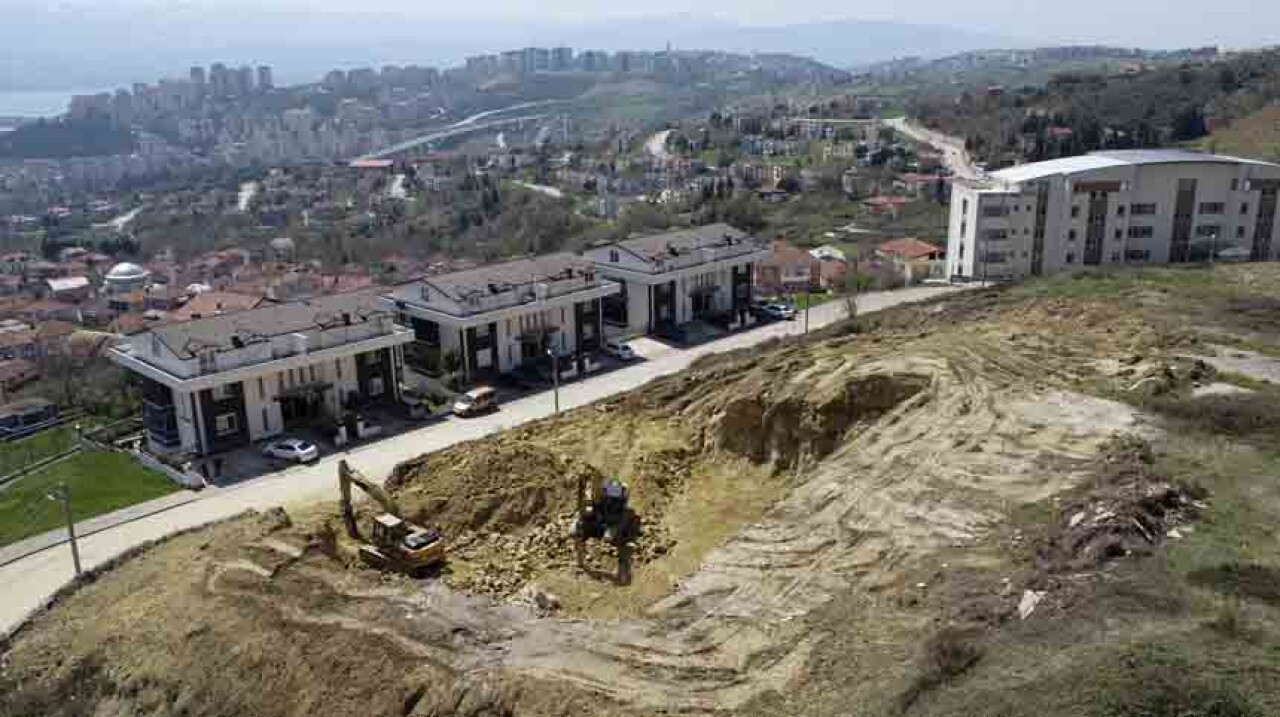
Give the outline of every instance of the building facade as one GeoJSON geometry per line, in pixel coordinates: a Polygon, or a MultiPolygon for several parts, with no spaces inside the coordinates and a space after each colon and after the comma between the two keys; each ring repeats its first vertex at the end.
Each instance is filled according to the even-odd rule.
{"type": "Polygon", "coordinates": [[[769,246],[726,224],[715,224],[648,236],[588,249],[583,255],[599,269],[603,276],[619,283],[623,290],[603,303],[603,317],[606,323],[632,334],[667,333],[693,321],[727,318],[730,324],[746,322],[752,295],[754,265],[773,256],[769,246]]]}
{"type": "Polygon", "coordinates": [[[1006,280],[1095,266],[1220,261],[1275,260],[1278,255],[1274,236],[1280,187],[1280,165],[1179,150],[1113,150],[998,170],[982,181],[956,181],[953,188],[947,250],[947,271],[952,278],[1006,280]]]}
{"type": "Polygon", "coordinates": [[[413,341],[413,332],[396,324],[376,292],[361,291],[259,308],[162,326],[128,336],[108,354],[117,363],[141,377],[144,424],[150,450],[161,453],[205,455],[236,448],[326,419],[338,420],[344,413],[374,403],[398,400],[403,345],[413,341]]]}
{"type": "Polygon", "coordinates": [[[415,340],[410,363],[430,373],[448,364],[455,365],[468,382],[512,371],[524,365],[549,363],[548,350],[583,370],[587,356],[601,347],[601,300],[620,292],[621,286],[600,276],[592,264],[571,254],[563,253],[506,262],[427,278],[401,286],[383,298],[388,308],[395,311],[406,326],[412,326],[415,340]]]}

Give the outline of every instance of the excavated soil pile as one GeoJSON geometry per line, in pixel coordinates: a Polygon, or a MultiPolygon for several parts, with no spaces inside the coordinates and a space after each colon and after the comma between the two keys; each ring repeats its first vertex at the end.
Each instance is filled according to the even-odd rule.
{"type": "MultiPolygon", "coordinates": [[[[400,464],[387,482],[402,507],[414,521],[441,529],[449,539],[452,564],[446,578],[450,585],[476,593],[507,598],[516,593],[541,571],[571,569],[577,564],[571,532],[580,479],[590,490],[601,483],[604,475],[591,464],[528,442],[518,434],[512,437],[462,445],[400,464]]],[[[638,479],[631,489],[645,491],[644,529],[633,545],[632,564],[640,567],[665,554],[673,542],[661,522],[663,505],[674,483],[688,477],[688,469],[672,451],[643,455],[638,479]]],[[[612,573],[617,566],[613,549],[594,541],[588,543],[587,566],[612,573]]]]}
{"type": "Polygon", "coordinates": [[[1113,439],[1104,449],[1102,467],[1092,485],[1086,487],[1079,496],[1066,499],[1061,504],[1060,518],[1034,552],[1036,568],[1042,576],[1095,570],[1120,557],[1148,554],[1161,545],[1178,525],[1194,520],[1203,504],[1196,489],[1171,483],[1153,472],[1151,448],[1146,441],[1131,435],[1113,439]]]}

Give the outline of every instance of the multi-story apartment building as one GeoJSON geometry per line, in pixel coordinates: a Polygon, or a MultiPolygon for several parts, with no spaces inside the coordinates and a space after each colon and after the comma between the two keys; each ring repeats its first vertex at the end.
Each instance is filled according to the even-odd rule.
{"type": "Polygon", "coordinates": [[[726,224],[715,224],[636,238],[587,250],[583,255],[595,264],[603,276],[622,284],[622,291],[603,303],[604,320],[631,333],[668,333],[675,328],[699,319],[726,316],[736,322],[745,321],[752,293],[753,265],[773,257],[769,246],[726,224]]]}
{"type": "Polygon", "coordinates": [[[588,354],[601,348],[601,299],[619,293],[621,286],[600,277],[591,263],[573,255],[564,253],[505,262],[426,278],[399,287],[385,297],[386,305],[398,313],[403,324],[414,329],[416,343],[412,352],[413,363],[428,368],[452,354],[467,381],[514,370],[524,364],[548,361],[547,350],[582,367],[588,354]]]}
{"type": "Polygon", "coordinates": [[[1272,260],[1279,257],[1274,236],[1280,180],[1280,165],[1180,150],[1125,150],[1095,152],[1087,155],[1029,164],[998,171],[979,181],[956,180],[953,187],[947,251],[947,274],[960,278],[1007,280],[1093,266],[1233,260],[1272,260]]]}
{"type": "Polygon", "coordinates": [[[130,336],[108,353],[114,361],[142,378],[143,417],[150,450],[157,452],[207,454],[231,449],[308,424],[325,416],[337,419],[346,411],[371,403],[397,400],[404,345],[414,340],[412,331],[397,325],[377,292],[368,290],[258,308],[157,327],[130,336]]]}

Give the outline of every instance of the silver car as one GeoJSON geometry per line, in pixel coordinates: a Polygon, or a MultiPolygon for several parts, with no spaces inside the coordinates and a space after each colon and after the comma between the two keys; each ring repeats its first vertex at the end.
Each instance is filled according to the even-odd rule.
{"type": "Polygon", "coordinates": [[[265,457],[299,463],[308,463],[318,460],[319,452],[316,445],[308,441],[297,438],[286,438],[269,443],[262,449],[265,457]]]}

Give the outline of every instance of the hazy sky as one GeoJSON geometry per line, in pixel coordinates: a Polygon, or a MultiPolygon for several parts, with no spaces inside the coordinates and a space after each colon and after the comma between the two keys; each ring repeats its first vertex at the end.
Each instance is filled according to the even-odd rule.
{"type": "MultiPolygon", "coordinates": [[[[1209,44],[1236,46],[1280,43],[1280,2],[1269,0],[1061,0],[1052,3],[1032,0],[913,0],[909,2],[886,2],[882,0],[810,0],[801,3],[772,0],[743,0],[720,4],[693,4],[685,0],[644,0],[640,2],[602,2],[590,0],[473,0],[465,2],[386,0],[265,0],[189,0],[174,3],[151,0],[100,0],[91,4],[98,7],[114,5],[205,8],[223,14],[231,3],[253,8],[310,11],[366,12],[385,11],[443,20],[490,20],[580,23],[689,13],[747,24],[772,25],[847,19],[954,25],[1055,42],[1098,42],[1167,47],[1209,44]]],[[[1,5],[15,0],[0,0],[1,5]]]]}

